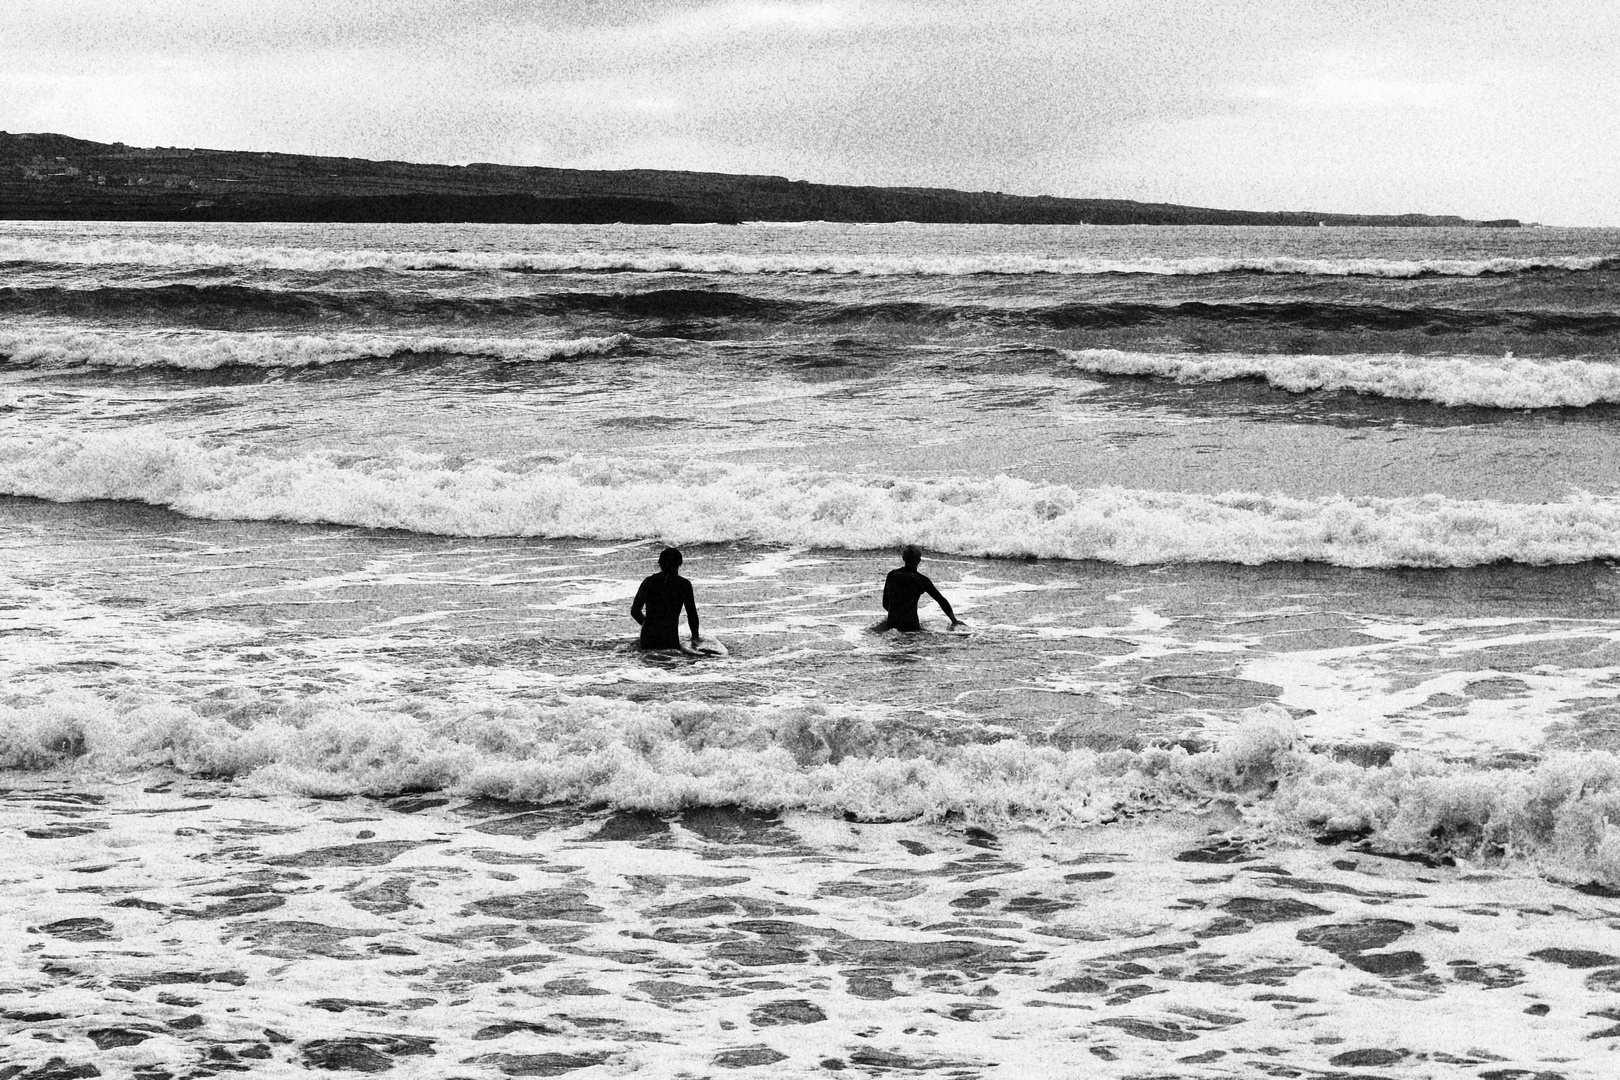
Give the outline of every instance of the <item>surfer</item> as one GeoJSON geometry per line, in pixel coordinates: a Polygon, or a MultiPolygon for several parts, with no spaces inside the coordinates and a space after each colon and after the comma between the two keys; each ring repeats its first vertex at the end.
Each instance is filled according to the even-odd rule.
{"type": "Polygon", "coordinates": [[[692,644],[695,648],[700,642],[698,614],[690,581],[680,576],[678,572],[683,560],[681,552],[672,546],[661,550],[658,559],[661,572],[648,576],[641,584],[632,603],[631,616],[641,627],[639,644],[642,649],[680,649],[679,622],[681,610],[685,609],[692,644]]]}
{"type": "Polygon", "coordinates": [[[917,613],[917,605],[921,596],[926,594],[932,597],[950,620],[951,628],[961,625],[948,602],[929,578],[917,569],[922,557],[921,548],[908,543],[899,551],[904,565],[889,572],[885,581],[882,603],[889,615],[873,629],[880,631],[890,629],[908,632],[921,631],[917,613]]]}

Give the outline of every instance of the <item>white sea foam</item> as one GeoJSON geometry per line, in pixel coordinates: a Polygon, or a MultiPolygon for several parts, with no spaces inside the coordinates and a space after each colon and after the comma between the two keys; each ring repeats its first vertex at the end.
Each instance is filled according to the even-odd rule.
{"type": "Polygon", "coordinates": [[[1419,754],[1399,754],[1384,768],[1367,768],[1314,756],[1283,765],[1297,777],[1279,785],[1275,813],[1289,828],[1302,831],[1343,830],[1363,832],[1387,847],[1476,860],[1529,859],[1577,875],[1620,881],[1620,758],[1608,751],[1554,754],[1530,769],[1502,770],[1447,763],[1419,754]]]}
{"type": "Polygon", "coordinates": [[[0,356],[14,363],[49,368],[91,366],[206,370],[229,366],[295,368],[361,359],[436,354],[491,358],[509,362],[536,362],[610,353],[633,339],[628,335],[562,340],[471,336],[449,337],[355,333],[304,334],[189,330],[76,330],[32,329],[0,331],[0,356]]]}
{"type": "Polygon", "coordinates": [[[1528,861],[1574,876],[1620,880],[1620,758],[1609,752],[1558,755],[1527,769],[1502,770],[1402,753],[1385,766],[1353,765],[1305,744],[1286,713],[1272,706],[1251,710],[1236,731],[1211,750],[1192,753],[1180,746],[1102,751],[1036,745],[1014,739],[991,744],[945,745],[898,724],[817,708],[784,709],[687,703],[646,704],[591,697],[543,703],[497,699],[457,703],[417,697],[382,703],[327,698],[260,697],[250,690],[197,702],[109,700],[73,688],[0,698],[0,769],[67,769],[104,775],[168,766],[193,774],[240,778],[255,789],[316,795],[387,794],[419,790],[670,812],[705,804],[855,813],[861,816],[1081,825],[1111,821],[1123,813],[1185,808],[1234,798],[1250,825],[1287,836],[1350,830],[1386,847],[1480,860],[1528,861]]]}
{"type": "Polygon", "coordinates": [[[1347,390],[1384,397],[1430,401],[1450,406],[1481,406],[1499,408],[1583,407],[1599,403],[1620,402],[1620,364],[1579,360],[1544,361],[1509,357],[1457,356],[1222,354],[1211,355],[1167,354],[1094,349],[1065,352],[1078,369],[1094,373],[1158,376],[1185,382],[1213,382],[1258,377],[1281,389],[1299,393],[1317,390],[1347,390]]]}
{"type": "Polygon", "coordinates": [[[1235,272],[1400,278],[1430,275],[1475,276],[1543,270],[1588,271],[1613,265],[1613,256],[1551,256],[1539,258],[1419,259],[1255,257],[1224,256],[1115,258],[1009,254],[918,257],[861,254],[799,253],[785,255],[679,252],[438,252],[189,244],[123,239],[72,241],[14,237],[0,239],[0,261],[61,265],[137,265],[155,267],[232,267],[312,272],[367,269],[556,272],[682,272],[708,274],[816,273],[881,276],[956,276],[981,274],[1132,275],[1195,276],[1235,272]]]}
{"type": "Polygon", "coordinates": [[[909,541],[960,554],[1098,559],[1119,563],[1317,561],[1347,566],[1470,566],[1504,560],[1544,565],[1620,556],[1620,500],[1581,494],[1557,503],[1524,504],[1422,497],[1294,497],[1237,492],[1214,495],[1041,484],[1013,478],[901,478],[699,461],[542,455],[504,461],[451,459],[423,454],[273,456],[135,429],[111,432],[29,434],[0,438],[0,492],[65,501],[105,499],[145,502],[202,518],[308,522],[395,528],[430,534],[475,536],[660,537],[671,542],[747,540],[828,548],[878,549],[909,541]]]}

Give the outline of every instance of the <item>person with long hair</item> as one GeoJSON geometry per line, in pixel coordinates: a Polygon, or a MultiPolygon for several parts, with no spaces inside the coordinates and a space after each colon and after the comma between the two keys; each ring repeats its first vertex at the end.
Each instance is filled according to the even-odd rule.
{"type": "Polygon", "coordinates": [[[685,609],[692,647],[697,647],[700,641],[698,613],[690,581],[678,575],[683,559],[681,552],[673,547],[667,547],[658,554],[659,572],[645,578],[638,589],[631,608],[631,616],[641,627],[639,642],[641,649],[680,649],[679,622],[681,611],[685,609]]]}

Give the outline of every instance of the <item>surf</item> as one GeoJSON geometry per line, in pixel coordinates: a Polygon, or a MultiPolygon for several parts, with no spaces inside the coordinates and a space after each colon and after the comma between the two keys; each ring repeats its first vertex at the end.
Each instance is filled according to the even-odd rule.
{"type": "Polygon", "coordinates": [[[43,369],[90,367],[121,369],[166,369],[204,371],[230,367],[290,369],[324,366],[369,359],[452,356],[489,359],[509,363],[534,363],[613,355],[636,340],[627,334],[557,340],[520,337],[423,335],[360,331],[309,333],[262,331],[75,329],[41,328],[0,331],[0,359],[19,366],[43,369]]]}
{"type": "Polygon", "coordinates": [[[916,542],[931,550],[969,555],[1100,560],[1118,564],[1319,562],[1348,567],[1468,567],[1503,562],[1543,565],[1620,558],[1620,499],[1581,493],[1559,502],[1518,503],[1425,496],[1298,497],[1252,492],[1209,494],[1036,483],[1006,476],[917,478],[706,461],[543,453],[514,459],[466,459],[408,452],[278,455],[137,430],[0,436],[0,492],[59,501],[122,500],[164,507],[198,518],[300,522],[396,529],[431,535],[622,539],[654,536],[671,543],[745,541],[865,551],[916,542]]]}
{"type": "Polygon", "coordinates": [[[1231,734],[1198,747],[1175,743],[1109,750],[1065,748],[1023,738],[956,745],[841,709],[679,703],[645,704],[589,696],[544,702],[497,700],[452,704],[439,702],[239,701],[227,717],[180,702],[121,703],[77,690],[14,695],[0,705],[0,769],[113,776],[168,768],[188,775],[232,780],[248,790],[324,797],[434,791],[523,802],[670,813],[701,806],[806,811],[867,819],[1073,827],[1233,801],[1251,827],[1277,839],[1354,838],[1388,850],[1489,864],[1526,864],[1573,877],[1620,882],[1620,758],[1610,751],[1556,752],[1513,769],[1404,751],[1379,764],[1304,738],[1289,714],[1274,706],[1249,710],[1231,734]]]}
{"type": "Polygon", "coordinates": [[[1343,391],[1395,399],[1425,401],[1452,407],[1469,406],[1504,409],[1581,408],[1620,401],[1620,367],[1612,362],[1570,359],[1561,361],[1480,356],[1219,354],[1149,353],[1102,349],[1065,351],[1075,369],[1089,373],[1167,378],[1184,383],[1212,383],[1255,378],[1288,392],[1343,391]]]}
{"type": "MultiPolygon", "coordinates": [[[[1269,275],[1392,278],[1505,276],[1520,274],[1609,272],[1620,268],[1620,260],[1608,254],[1426,258],[1259,256],[1120,257],[1006,253],[947,256],[823,253],[763,255],[728,252],[669,252],[605,253],[580,250],[532,251],[403,251],[372,248],[191,243],[120,238],[69,240],[14,236],[0,238],[0,265],[16,268],[127,265],[172,268],[228,267],[305,272],[375,269],[407,273],[450,272],[705,274],[719,275],[782,274],[943,277],[1027,275],[1079,276],[1126,275],[1162,277],[1233,275],[1269,275]]],[[[539,227],[529,233],[563,242],[580,229],[539,227]]]]}

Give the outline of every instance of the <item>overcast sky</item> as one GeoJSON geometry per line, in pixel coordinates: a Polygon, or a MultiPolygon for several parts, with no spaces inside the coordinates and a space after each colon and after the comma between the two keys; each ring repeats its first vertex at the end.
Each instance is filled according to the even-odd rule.
{"type": "Polygon", "coordinates": [[[1017,193],[1126,198],[1247,209],[1454,213],[1565,224],[1620,225],[1620,4],[1610,0],[1047,0],[153,0],[5,0],[0,36],[0,129],[59,132],[95,140],[461,163],[479,161],[586,168],[644,167],[775,174],[824,182],[939,186],[1017,193]]]}

